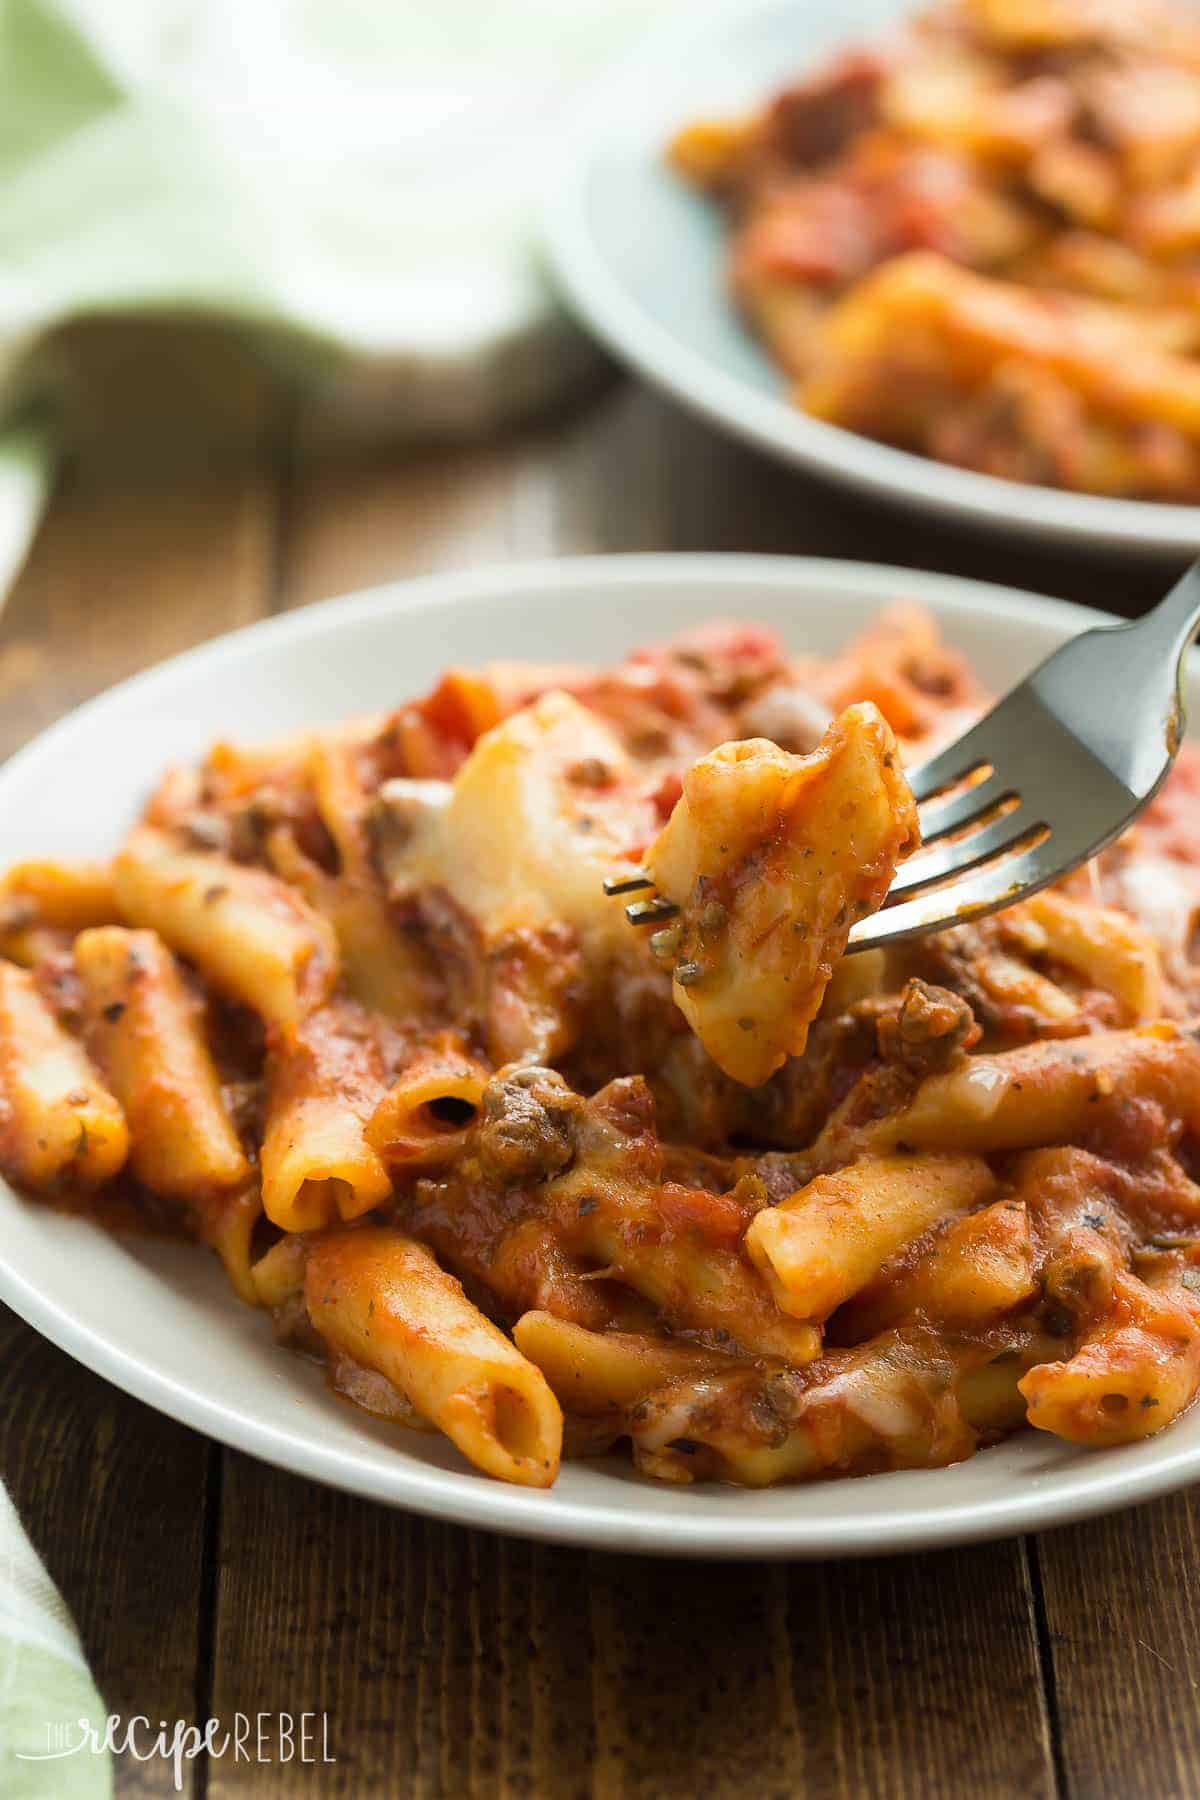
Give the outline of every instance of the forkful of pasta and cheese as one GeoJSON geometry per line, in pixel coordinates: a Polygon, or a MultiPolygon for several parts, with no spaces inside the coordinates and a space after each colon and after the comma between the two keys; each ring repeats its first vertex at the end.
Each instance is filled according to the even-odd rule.
{"type": "Polygon", "coordinates": [[[791,755],[763,738],[722,745],[688,771],[679,803],[638,867],[605,882],[608,895],[639,895],[625,907],[631,924],[651,928],[655,957],[672,968],[675,1000],[711,1057],[734,1078],[754,1086],[802,1050],[834,965],[843,953],[876,949],[981,917],[1034,895],[1111,844],[1154,797],[1173,764],[1183,735],[1182,673],[1185,654],[1200,624],[1200,563],[1193,565],[1155,609],[1134,623],[1088,630],[1065,644],[961,737],[912,771],[902,773],[896,743],[881,714],[868,702],[847,707],[808,756],[791,755]]]}

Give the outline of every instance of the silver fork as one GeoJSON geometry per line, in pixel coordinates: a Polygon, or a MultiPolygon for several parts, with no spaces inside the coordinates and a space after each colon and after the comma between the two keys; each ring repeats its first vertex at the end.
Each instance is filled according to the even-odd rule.
{"type": "MultiPolygon", "coordinates": [[[[852,927],[847,947],[850,952],[879,947],[986,915],[1035,893],[1096,854],[1127,828],[1159,789],[1177,755],[1185,723],[1182,683],[1185,654],[1200,624],[1200,568],[1197,562],[1151,612],[1133,623],[1094,628],[1067,642],[962,737],[908,775],[921,817],[922,848],[902,864],[881,911],[852,927]]],[[[632,924],[662,924],[679,909],[666,898],[653,893],[625,908],[632,924]]],[[[611,895],[653,888],[650,876],[639,870],[604,883],[611,895]]]]}

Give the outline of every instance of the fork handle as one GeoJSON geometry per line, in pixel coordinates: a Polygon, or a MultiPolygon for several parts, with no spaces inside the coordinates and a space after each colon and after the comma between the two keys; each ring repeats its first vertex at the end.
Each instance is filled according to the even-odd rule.
{"type": "Polygon", "coordinates": [[[1130,642],[1138,643],[1138,654],[1151,656],[1156,660],[1171,657],[1176,664],[1180,662],[1200,627],[1200,561],[1196,561],[1158,604],[1128,628],[1130,642]]]}
{"type": "Polygon", "coordinates": [[[1134,795],[1147,795],[1161,779],[1164,743],[1170,760],[1182,739],[1185,716],[1183,676],[1185,654],[1200,625],[1200,562],[1191,566],[1157,606],[1137,621],[1091,629],[1072,641],[1070,659],[1053,656],[1029,678],[1030,689],[1054,715],[1073,717],[1075,731],[1134,795]],[[1078,721],[1080,688],[1096,698],[1085,731],[1078,721]],[[1153,730],[1154,721],[1161,721],[1160,733],[1153,730]]]}

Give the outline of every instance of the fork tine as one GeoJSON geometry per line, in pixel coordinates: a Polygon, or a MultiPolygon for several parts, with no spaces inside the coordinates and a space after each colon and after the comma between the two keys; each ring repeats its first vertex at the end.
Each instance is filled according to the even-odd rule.
{"type": "Polygon", "coordinates": [[[606,896],[613,897],[645,889],[653,885],[652,878],[641,868],[624,875],[607,877],[603,882],[603,891],[606,896]]]}
{"type": "Polygon", "coordinates": [[[982,746],[980,728],[984,721],[923,764],[905,772],[917,804],[928,802],[940,791],[964,779],[976,769],[990,760],[982,746]]]}
{"type": "Polygon", "coordinates": [[[959,883],[924,893],[861,921],[851,929],[847,949],[854,951],[878,947],[964,922],[1043,889],[1061,873],[1052,856],[1044,855],[1047,839],[1037,845],[987,867],[959,883]]]}
{"type": "Polygon", "coordinates": [[[939,843],[927,850],[919,852],[902,863],[885,902],[888,907],[909,898],[920,889],[952,875],[962,875],[1019,844],[1033,832],[1045,828],[1040,824],[1031,824],[1029,808],[1019,805],[970,835],[939,843]]]}
{"type": "Polygon", "coordinates": [[[923,845],[932,845],[949,834],[963,830],[981,820],[1006,800],[1018,797],[998,772],[946,802],[934,801],[919,809],[923,845]]]}
{"type": "Polygon", "coordinates": [[[655,897],[634,902],[625,908],[626,916],[630,923],[637,926],[662,923],[679,914],[680,906],[661,895],[655,897]]]}

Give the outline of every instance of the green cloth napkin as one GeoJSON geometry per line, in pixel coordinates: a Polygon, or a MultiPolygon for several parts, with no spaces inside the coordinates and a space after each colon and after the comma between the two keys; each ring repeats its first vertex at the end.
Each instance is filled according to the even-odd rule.
{"type": "Polygon", "coordinates": [[[4,1487],[0,1483],[0,1791],[7,1800],[106,1800],[112,1793],[111,1759],[103,1748],[105,1731],[105,1711],[85,1663],[68,1611],[25,1536],[4,1487]]]}
{"type": "MultiPolygon", "coordinates": [[[[235,333],[256,359],[298,386],[311,438],[336,444],[386,435],[482,431],[552,398],[591,364],[591,352],[554,303],[533,253],[533,220],[582,83],[666,5],[662,0],[147,0],[0,0],[0,598],[26,550],[87,373],[79,366],[95,348],[80,321],[123,320],[144,334],[151,319],[209,319],[235,333]]],[[[122,404],[108,381],[100,430],[116,440],[138,408],[122,404]]],[[[137,384],[137,335],[122,353],[120,383],[137,384]]]]}

